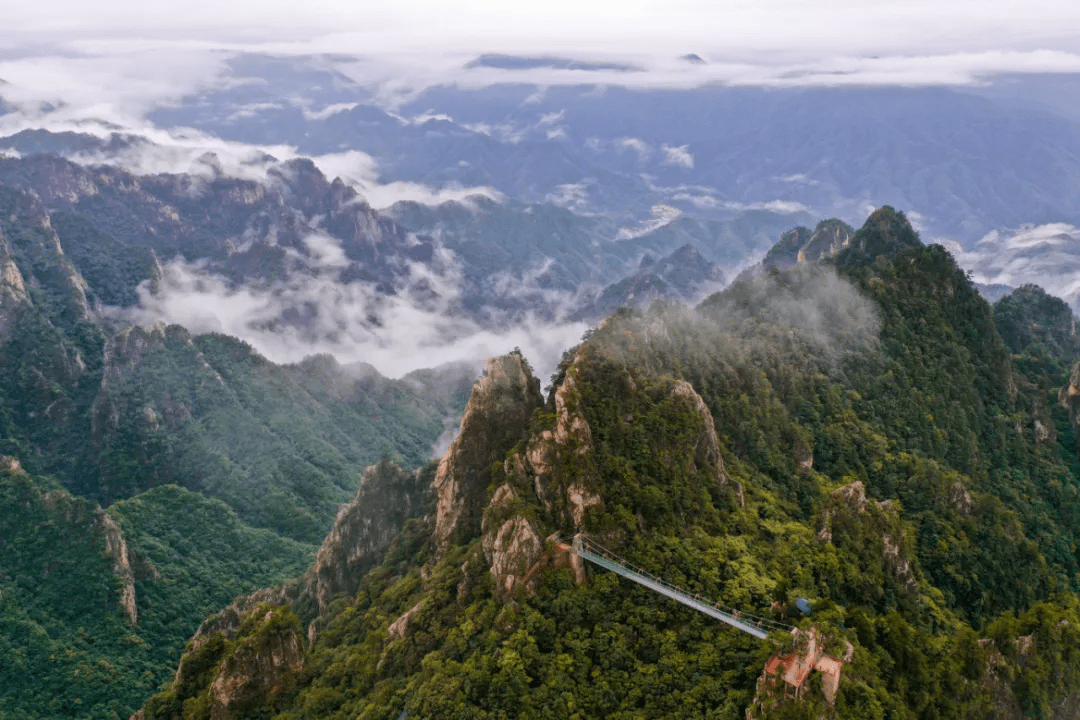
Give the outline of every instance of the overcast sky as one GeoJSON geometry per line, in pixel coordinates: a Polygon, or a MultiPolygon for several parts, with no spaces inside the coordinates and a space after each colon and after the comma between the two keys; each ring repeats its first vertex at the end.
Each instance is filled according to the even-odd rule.
{"type": "Polygon", "coordinates": [[[315,0],[262,0],[255,2],[208,0],[106,0],[94,3],[72,0],[41,0],[6,3],[1,44],[22,46],[73,40],[132,39],[242,43],[301,43],[361,52],[417,49],[476,50],[539,49],[626,52],[682,50],[745,59],[769,52],[800,58],[855,54],[933,54],[995,50],[1074,49],[1080,24],[1080,3],[1069,0],[907,0],[890,2],[877,0],[641,0],[547,0],[541,3],[472,0],[468,2],[315,0]]]}

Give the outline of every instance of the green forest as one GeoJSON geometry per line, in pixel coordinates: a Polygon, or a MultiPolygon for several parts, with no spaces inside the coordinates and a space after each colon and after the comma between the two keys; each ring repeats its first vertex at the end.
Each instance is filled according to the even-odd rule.
{"type": "MultiPolygon", "coordinates": [[[[887,207],[877,210],[843,247],[823,260],[751,272],[694,308],[657,301],[645,311],[621,309],[566,353],[548,397],[522,436],[483,474],[482,497],[489,501],[482,534],[443,549],[433,540],[435,505],[411,521],[355,595],[341,595],[322,613],[307,602],[260,607],[239,628],[214,634],[189,650],[176,681],[143,707],[150,718],[688,718],[817,718],[1065,718],[1080,709],[1080,555],[1080,481],[1070,372],[1080,350],[1071,313],[1064,303],[1028,285],[990,306],[944,248],[924,245],[903,214],[887,207]],[[700,596],[818,632],[826,651],[839,658],[850,647],[835,702],[827,701],[815,672],[799,701],[760,692],[756,683],[769,656],[792,650],[792,636],[776,632],[764,643],[595,567],[579,585],[570,569],[541,564],[532,584],[495,582],[490,529],[515,518],[542,538],[585,532],[636,565],[700,596]],[[686,398],[684,383],[692,385],[715,424],[720,463],[702,461],[704,422],[686,398]],[[298,650],[260,683],[238,681],[283,646],[298,650]],[[240,683],[231,698],[214,690],[215,680],[240,683]],[[552,445],[566,427],[576,428],[564,445],[552,445]],[[800,597],[813,607],[808,616],[795,608],[800,597]],[[540,447],[556,448],[541,462],[540,447]]],[[[795,234],[807,243],[815,230],[795,234]]]]}
{"type": "MultiPolygon", "coordinates": [[[[858,231],[836,220],[788,232],[764,263],[694,307],[658,300],[645,310],[620,309],[565,352],[545,397],[521,429],[501,420],[526,395],[498,394],[495,374],[477,380],[459,439],[442,465],[426,461],[447,417],[461,414],[472,379],[464,370],[430,371],[396,382],[321,355],[289,366],[274,365],[237,339],[170,326],[128,327],[90,311],[92,300],[143,265],[94,264],[98,230],[74,216],[48,217],[32,197],[0,188],[0,265],[16,267],[24,283],[0,286],[0,713],[3,718],[141,718],[656,718],[1066,718],[1080,713],[1080,366],[1080,343],[1070,307],[1034,286],[1021,287],[991,306],[945,248],[923,244],[902,212],[882,207],[858,231]],[[838,692],[830,699],[815,671],[795,701],[759,678],[770,658],[805,649],[783,631],[758,640],[593,565],[575,570],[559,546],[580,530],[641,568],[695,595],[816,633],[826,654],[844,660],[838,692]],[[450,496],[470,508],[457,531],[437,536],[450,496]]],[[[499,368],[530,367],[517,351],[499,368]]]]}
{"type": "Polygon", "coordinates": [[[128,298],[153,258],[135,253],[75,214],[48,213],[35,196],[0,185],[0,619],[0,718],[126,718],[173,676],[182,650],[204,618],[241,596],[305,571],[342,505],[355,497],[363,469],[386,457],[410,469],[426,464],[448,418],[461,415],[474,370],[452,365],[390,381],[368,366],[342,366],[329,356],[314,356],[292,365],[274,365],[241,340],[219,334],[194,335],[178,325],[135,326],[99,307],[128,298]],[[121,537],[126,546],[126,569],[119,569],[115,546],[121,537]],[[136,619],[132,622],[121,598],[133,596],[136,619]]]}

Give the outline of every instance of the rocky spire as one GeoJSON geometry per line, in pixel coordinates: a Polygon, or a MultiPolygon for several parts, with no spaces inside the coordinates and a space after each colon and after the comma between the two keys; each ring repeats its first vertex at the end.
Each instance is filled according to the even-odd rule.
{"type": "Polygon", "coordinates": [[[480,534],[483,509],[487,502],[492,463],[503,461],[508,450],[526,438],[534,410],[543,404],[539,380],[534,377],[528,364],[518,351],[489,360],[483,376],[475,385],[461,422],[459,434],[440,461],[433,485],[438,500],[435,535],[436,550],[441,556],[452,543],[467,540],[480,534]]]}

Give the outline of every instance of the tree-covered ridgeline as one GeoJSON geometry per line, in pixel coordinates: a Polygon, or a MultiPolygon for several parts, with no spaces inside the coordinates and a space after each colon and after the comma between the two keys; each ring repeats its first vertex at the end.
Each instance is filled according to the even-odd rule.
{"type": "MultiPolygon", "coordinates": [[[[902,214],[884,207],[820,261],[748,274],[696,308],[658,302],[645,311],[620,310],[566,354],[546,406],[537,410],[529,437],[491,467],[488,497],[512,498],[486,510],[487,521],[519,517],[542,537],[584,530],[636,564],[694,593],[821,632],[827,651],[839,657],[852,647],[834,706],[828,704],[815,681],[798,703],[758,695],[754,716],[774,718],[1061,718],[1074,716],[1080,699],[1080,609],[1076,536],[1080,529],[1075,441],[1056,394],[1068,378],[1076,332],[1060,321],[1060,307],[1028,287],[990,307],[942,247],[923,245],[902,214]],[[702,422],[681,384],[690,383],[714,421],[722,465],[701,464],[702,422]],[[809,618],[794,608],[797,597],[811,601],[809,618]],[[576,497],[584,518],[578,524],[569,505],[576,497]],[[525,455],[536,476],[518,471],[525,455]]],[[[355,595],[342,595],[321,615],[309,606],[262,607],[238,633],[211,635],[187,659],[197,670],[146,704],[146,718],[239,716],[277,718],[562,718],[745,717],[766,659],[791,639],[761,643],[601,570],[578,586],[570,569],[550,566],[512,592],[492,573],[487,534],[436,552],[430,517],[412,521],[355,595]],[[268,647],[296,637],[303,660],[281,668],[271,690],[253,688],[233,705],[212,684],[235,675],[254,646],[268,647]]]]}

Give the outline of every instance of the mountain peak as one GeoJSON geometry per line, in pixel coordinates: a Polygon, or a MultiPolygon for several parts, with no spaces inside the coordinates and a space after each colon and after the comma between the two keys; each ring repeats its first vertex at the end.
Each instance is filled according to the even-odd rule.
{"type": "Polygon", "coordinates": [[[433,485],[438,498],[436,525],[436,544],[442,552],[454,542],[480,535],[482,507],[487,500],[487,489],[493,463],[504,458],[506,452],[526,436],[534,409],[543,404],[539,380],[535,378],[529,365],[518,351],[489,360],[482,378],[476,382],[461,422],[460,433],[440,461],[433,485]]]}
{"type": "Polygon", "coordinates": [[[836,255],[837,265],[858,266],[872,264],[877,257],[891,257],[905,249],[922,245],[921,240],[903,212],[898,211],[887,205],[874,211],[851,239],[850,246],[836,255]]]}

